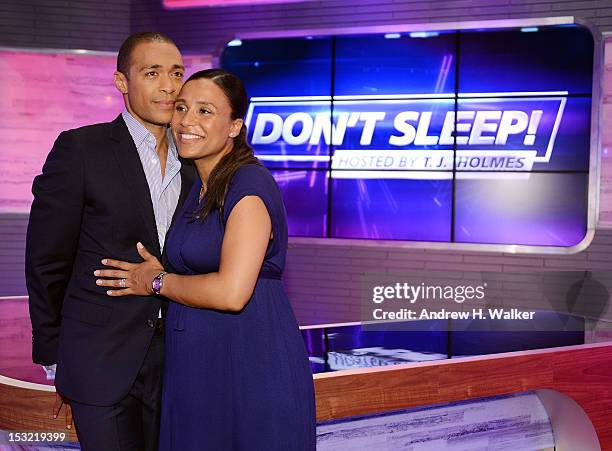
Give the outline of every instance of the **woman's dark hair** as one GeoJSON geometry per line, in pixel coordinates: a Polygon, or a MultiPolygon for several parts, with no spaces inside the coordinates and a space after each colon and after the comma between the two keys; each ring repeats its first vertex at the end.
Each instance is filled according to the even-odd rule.
{"type": "MultiPolygon", "coordinates": [[[[261,164],[254,154],[247,141],[247,131],[246,126],[243,122],[240,132],[233,140],[233,149],[220,160],[211,172],[207,183],[206,200],[203,206],[196,213],[196,218],[202,220],[213,210],[219,209],[221,213],[220,218],[223,218],[224,203],[231,179],[235,173],[241,166],[249,164],[261,164]]],[[[215,83],[224,93],[231,107],[231,120],[244,119],[247,112],[248,102],[247,93],[241,80],[236,76],[222,69],[207,69],[195,73],[188,78],[185,84],[193,80],[208,79],[215,83]]]]}

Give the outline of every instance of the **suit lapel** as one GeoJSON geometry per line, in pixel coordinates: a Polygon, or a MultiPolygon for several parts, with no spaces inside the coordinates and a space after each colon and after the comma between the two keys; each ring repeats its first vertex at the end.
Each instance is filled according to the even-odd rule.
{"type": "Polygon", "coordinates": [[[113,149],[126,185],[129,189],[130,194],[134,199],[134,203],[137,207],[143,219],[150,241],[155,246],[149,249],[159,258],[161,254],[157,232],[157,228],[154,213],[150,192],[142,164],[132,137],[120,114],[111,124],[111,138],[118,143],[113,149]]]}

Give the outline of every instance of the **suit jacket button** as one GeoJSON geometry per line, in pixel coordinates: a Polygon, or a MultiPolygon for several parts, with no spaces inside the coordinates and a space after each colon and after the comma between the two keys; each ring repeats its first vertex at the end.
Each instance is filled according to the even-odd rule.
{"type": "Polygon", "coordinates": [[[146,322],[146,323],[150,328],[154,328],[155,326],[155,321],[151,319],[148,319],[146,322]]]}

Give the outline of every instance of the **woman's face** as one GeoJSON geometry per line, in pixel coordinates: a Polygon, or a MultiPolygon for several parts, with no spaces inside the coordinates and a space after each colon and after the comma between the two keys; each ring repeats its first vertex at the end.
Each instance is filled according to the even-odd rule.
{"type": "Polygon", "coordinates": [[[208,79],[196,79],[186,83],[181,90],[176,101],[174,113],[171,122],[171,126],[180,156],[189,159],[193,159],[221,157],[232,150],[233,138],[237,136],[243,123],[242,119],[231,120],[231,107],[227,98],[222,90],[212,81],[208,79]]]}

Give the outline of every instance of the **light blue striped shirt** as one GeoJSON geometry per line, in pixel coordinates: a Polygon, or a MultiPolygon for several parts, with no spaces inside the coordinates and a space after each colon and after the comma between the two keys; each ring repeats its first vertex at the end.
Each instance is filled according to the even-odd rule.
{"type": "Polygon", "coordinates": [[[169,228],[179,199],[181,188],[181,181],[180,172],[181,164],[178,158],[178,152],[169,127],[167,132],[168,150],[164,176],[162,177],[159,157],[156,151],[156,139],[150,131],[133,117],[128,111],[124,109],[122,116],[133,139],[141,161],[149,188],[155,218],[160,249],[163,253],[166,234],[169,228]]]}

